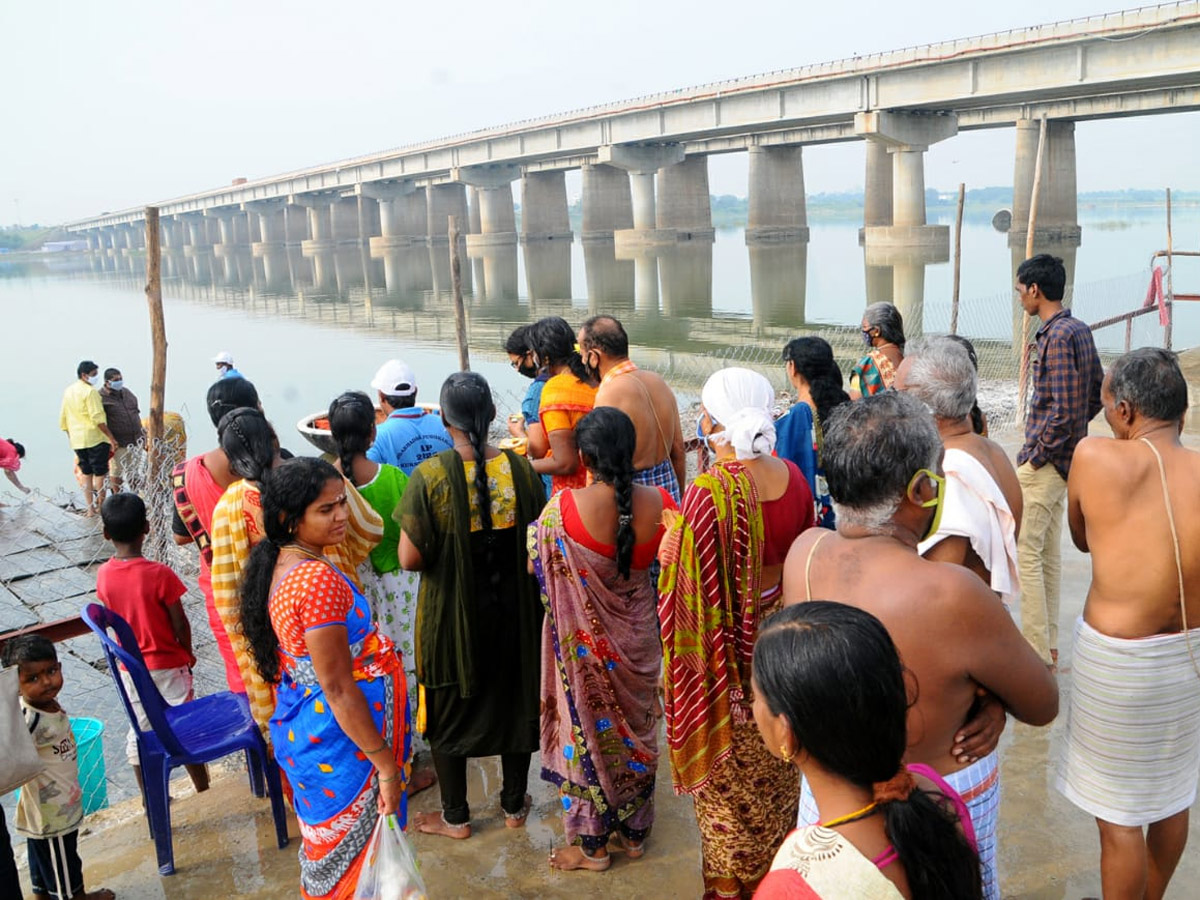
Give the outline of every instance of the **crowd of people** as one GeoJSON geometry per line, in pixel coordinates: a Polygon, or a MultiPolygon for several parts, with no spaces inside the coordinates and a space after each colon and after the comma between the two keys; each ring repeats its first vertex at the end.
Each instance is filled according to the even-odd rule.
{"type": "MultiPolygon", "coordinates": [[[[333,461],[286,457],[251,385],[222,353],[206,403],[220,443],[175,469],[175,539],[200,549],[201,586],[230,689],[244,692],[281,768],[301,829],[301,886],[304,897],[351,897],[376,816],[395,813],[407,825],[407,796],[437,782],[441,810],[412,816],[415,830],[461,841],[472,836],[467,760],[500,756],[499,802],[507,828],[525,825],[532,754],[559,795],[564,842],[548,853],[551,868],[597,872],[650,852],[660,748],[676,792],[694,799],[705,897],[999,898],[999,741],[1009,716],[1036,727],[1056,719],[1061,521],[1093,560],[1093,579],[1075,635],[1066,753],[1057,776],[1060,791],[1098,821],[1105,895],[1161,897],[1183,850],[1200,771],[1200,678],[1187,623],[1200,621],[1200,513],[1179,500],[1200,485],[1200,457],[1180,443],[1188,386],[1169,351],[1135,349],[1104,372],[1089,331],[1062,304],[1066,276],[1060,259],[1038,255],[1018,267],[1016,295],[1038,325],[1029,412],[1017,467],[987,434],[973,346],[953,335],[906,341],[901,314],[890,303],[868,306],[860,325],[867,351],[844,381],[829,344],[814,335],[789,341],[781,359],[797,401],[778,419],[771,380],[748,368],[720,368],[703,385],[695,438],[711,462],[689,483],[679,405],[664,379],[633,364],[624,327],[611,315],[592,316],[577,329],[555,316],[516,329],[503,348],[531,386],[503,441],[493,442],[496,407],[487,380],[469,371],[448,377],[434,406],[417,404],[417,375],[399,359],[386,362],[369,383],[376,396],[347,391],[329,405],[333,461]],[[1115,439],[1086,438],[1089,422],[1102,408],[1115,439]]],[[[187,699],[191,685],[177,670],[191,651],[176,580],[138,563],[142,525],[130,503],[88,482],[119,554],[110,565],[125,594],[152,578],[158,624],[143,631],[160,650],[169,701],[187,699]]],[[[64,424],[84,470],[97,479],[122,435],[99,419],[95,364],[84,362],[64,404],[64,424]]],[[[121,392],[120,372],[108,370],[107,387],[121,392]]]]}

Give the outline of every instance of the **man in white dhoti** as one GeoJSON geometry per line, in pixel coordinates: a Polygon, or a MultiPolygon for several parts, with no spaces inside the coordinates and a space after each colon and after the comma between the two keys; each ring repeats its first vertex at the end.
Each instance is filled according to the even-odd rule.
{"type": "Polygon", "coordinates": [[[910,341],[905,360],[898,369],[895,386],[922,401],[933,414],[945,448],[943,466],[947,481],[942,515],[937,531],[920,542],[918,552],[926,558],[961,565],[976,573],[1009,606],[1018,589],[1016,538],[1022,506],[1020,486],[1013,466],[1001,446],[973,431],[970,415],[977,393],[977,373],[964,346],[945,336],[910,341]]]}
{"type": "Polygon", "coordinates": [[[1186,382],[1171,352],[1144,347],[1122,356],[1108,371],[1101,393],[1104,413],[1116,439],[1087,438],[1077,447],[1068,480],[1068,522],[1075,545],[1092,555],[1092,580],[1082,617],[1076,625],[1066,748],[1056,787],[1077,806],[1096,817],[1099,826],[1103,896],[1161,898],[1187,842],[1189,813],[1200,778],[1200,675],[1195,654],[1200,654],[1200,629],[1186,630],[1200,621],[1200,465],[1200,454],[1182,447],[1180,433],[1188,403],[1186,382]]]}

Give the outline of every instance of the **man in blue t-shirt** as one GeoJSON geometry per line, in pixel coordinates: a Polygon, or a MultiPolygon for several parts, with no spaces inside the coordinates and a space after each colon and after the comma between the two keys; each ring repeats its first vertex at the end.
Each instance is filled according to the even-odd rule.
{"type": "Polygon", "coordinates": [[[417,388],[414,372],[401,360],[389,360],[378,370],[370,385],[378,394],[380,405],[388,417],[377,429],[375,442],[367,453],[368,458],[378,463],[389,463],[402,469],[409,476],[418,464],[453,446],[452,441],[439,416],[416,406],[417,388]]]}

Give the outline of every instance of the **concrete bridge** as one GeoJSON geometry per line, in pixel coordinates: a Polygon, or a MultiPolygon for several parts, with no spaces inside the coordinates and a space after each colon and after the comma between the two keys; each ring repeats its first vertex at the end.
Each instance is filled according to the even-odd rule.
{"type": "MultiPolygon", "coordinates": [[[[932,143],[950,139],[960,130],[1015,127],[1013,254],[1022,254],[1040,118],[1048,118],[1048,149],[1041,190],[1036,245],[1072,259],[1081,237],[1076,215],[1074,122],[1084,120],[1200,109],[1200,2],[1192,0],[788,70],[676,91],[460,135],[154,203],[160,208],[162,244],[190,255],[231,256],[249,247],[256,256],[273,257],[289,245],[316,259],[345,243],[365,244],[377,259],[409,246],[446,243],[448,215],[459,216],[469,253],[493,267],[507,266],[518,240],[528,247],[571,241],[564,172],[582,170],[583,242],[615,242],[618,255],[637,260],[666,245],[713,240],[707,169],[708,155],[741,151],[749,154],[747,243],[805,243],[808,238],[803,171],[804,145],[867,140],[863,231],[869,295],[922,296],[925,264],[948,259],[949,229],[926,223],[924,153],[932,143]],[[521,182],[519,229],[511,184],[521,182]]],[[[91,249],[112,254],[136,251],[144,241],[143,207],[71,222],[68,230],[86,235],[91,249]]]]}

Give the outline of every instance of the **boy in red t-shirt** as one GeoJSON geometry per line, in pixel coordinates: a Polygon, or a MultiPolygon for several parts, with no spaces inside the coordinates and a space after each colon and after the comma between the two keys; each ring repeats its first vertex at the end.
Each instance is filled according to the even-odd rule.
{"type": "MultiPolygon", "coordinates": [[[[97,570],[97,596],[102,603],[125,620],[133,632],[152,680],[167,703],[175,705],[194,699],[192,668],[195,664],[190,626],[181,602],[187,588],[170,567],[142,557],[142,547],[149,528],[144,502],[136,494],[125,492],[111,495],[104,501],[101,511],[105,538],[113,543],[116,553],[97,570]]],[[[145,732],[151,728],[130,676],[123,669],[120,674],[138,719],[138,727],[145,732]]],[[[132,726],[127,733],[126,754],[141,788],[142,784],[135,733],[132,726]]],[[[208,788],[207,774],[204,766],[187,766],[198,791],[208,788]]]]}

